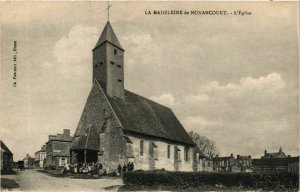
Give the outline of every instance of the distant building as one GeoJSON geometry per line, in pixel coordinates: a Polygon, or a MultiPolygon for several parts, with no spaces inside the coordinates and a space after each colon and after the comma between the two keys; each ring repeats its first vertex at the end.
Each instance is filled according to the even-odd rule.
{"type": "Polygon", "coordinates": [[[30,169],[35,168],[35,160],[36,159],[32,158],[28,153],[24,159],[23,158],[24,164],[24,168],[27,169],[25,168],[30,169]]]}
{"type": "Polygon", "coordinates": [[[291,157],[289,154],[288,156],[283,152],[281,147],[280,146],[279,152],[268,153],[266,149],[264,152],[264,156],[261,157],[261,159],[253,159],[252,163],[253,169],[256,172],[265,172],[269,173],[274,172],[293,172],[298,173],[299,169],[299,157],[291,157]]]}
{"type": "Polygon", "coordinates": [[[198,171],[201,172],[203,171],[208,172],[212,172],[213,170],[213,160],[200,151],[198,147],[196,147],[195,150],[195,159],[194,163],[195,161],[194,171],[198,171]]]}
{"type": "Polygon", "coordinates": [[[263,172],[267,173],[276,172],[290,172],[299,173],[299,157],[287,157],[285,158],[278,158],[258,159],[253,159],[252,163],[254,171],[257,172],[263,172]]]}
{"type": "Polygon", "coordinates": [[[276,152],[268,153],[266,149],[265,149],[264,154],[265,155],[261,157],[261,159],[265,159],[276,158],[285,158],[287,157],[285,153],[283,152],[281,146],[278,152],[276,152]]]}
{"type": "Polygon", "coordinates": [[[46,145],[45,145],[40,149],[42,150],[40,150],[35,153],[35,167],[43,168],[44,166],[44,160],[46,157],[46,145]]]}
{"type": "Polygon", "coordinates": [[[289,162],[288,163],[288,172],[293,173],[298,173],[299,175],[299,157],[293,157],[294,159],[289,162]]]}
{"type": "MultiPolygon", "coordinates": [[[[56,165],[56,161],[54,157],[54,155],[58,154],[59,153],[63,150],[70,146],[72,141],[72,137],[70,135],[70,130],[68,129],[64,129],[62,134],[53,135],[49,135],[49,139],[47,143],[46,144],[46,162],[45,166],[52,166],[56,165]]],[[[68,158],[70,156],[69,154],[68,158]]]]}
{"type": "Polygon", "coordinates": [[[252,172],[252,159],[250,155],[246,156],[237,155],[237,157],[235,161],[235,165],[232,168],[232,172],[252,172]]]}
{"type": "Polygon", "coordinates": [[[13,164],[13,155],[11,151],[9,149],[3,142],[4,141],[0,140],[1,150],[0,154],[1,168],[1,174],[9,173],[12,172],[13,164]]]}
{"type": "Polygon", "coordinates": [[[213,169],[214,171],[223,172],[230,172],[232,171],[232,167],[235,166],[236,163],[235,158],[232,153],[231,156],[221,157],[220,158],[217,154],[217,156],[213,158],[213,169]]]}

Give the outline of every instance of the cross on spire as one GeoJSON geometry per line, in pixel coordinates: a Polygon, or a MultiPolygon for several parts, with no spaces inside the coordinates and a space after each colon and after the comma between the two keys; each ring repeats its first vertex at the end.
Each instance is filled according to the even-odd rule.
{"type": "Polygon", "coordinates": [[[109,4],[109,0],[107,3],[108,3],[107,6],[106,11],[107,9],[107,18],[109,22],[109,10],[112,5],[109,4]]]}

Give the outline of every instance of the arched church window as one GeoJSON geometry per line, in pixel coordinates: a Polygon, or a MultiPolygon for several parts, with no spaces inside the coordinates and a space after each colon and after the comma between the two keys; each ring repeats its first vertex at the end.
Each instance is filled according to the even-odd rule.
{"type": "Polygon", "coordinates": [[[140,156],[143,156],[144,146],[144,141],[142,140],[140,140],[140,156]]]}
{"type": "Polygon", "coordinates": [[[117,51],[118,50],[114,49],[114,55],[117,55],[117,51]]]}

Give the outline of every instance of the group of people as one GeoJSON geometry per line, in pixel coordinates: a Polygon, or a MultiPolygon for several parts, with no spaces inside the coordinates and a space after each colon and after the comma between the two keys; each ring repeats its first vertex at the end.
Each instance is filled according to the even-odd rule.
{"type": "Polygon", "coordinates": [[[105,175],[106,174],[106,170],[104,169],[102,164],[94,163],[76,163],[74,164],[67,164],[65,165],[63,170],[63,174],[70,172],[73,173],[90,173],[92,175],[97,174],[101,175],[105,175]]]}
{"type": "MultiPolygon", "coordinates": [[[[108,174],[107,173],[106,169],[104,169],[102,164],[100,163],[95,163],[91,162],[93,163],[85,163],[65,164],[64,168],[62,170],[62,174],[71,173],[84,173],[91,174],[91,176],[96,175],[100,175],[98,176],[104,175],[108,174]]],[[[128,162],[128,163],[121,166],[121,164],[119,164],[117,170],[117,174],[115,170],[114,172],[115,174],[120,175],[121,175],[126,172],[130,172],[134,171],[134,166],[133,162],[128,162]]]]}
{"type": "Polygon", "coordinates": [[[126,171],[130,172],[134,171],[134,166],[133,162],[128,162],[126,166],[126,164],[123,165],[123,168],[119,163],[118,168],[118,174],[121,175],[123,173],[128,172],[126,171]]]}

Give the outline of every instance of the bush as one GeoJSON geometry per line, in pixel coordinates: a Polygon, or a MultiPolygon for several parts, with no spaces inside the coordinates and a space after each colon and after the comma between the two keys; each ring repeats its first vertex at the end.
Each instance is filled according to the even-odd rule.
{"type": "Polygon", "coordinates": [[[123,177],[124,184],[129,185],[152,186],[170,186],[178,188],[197,188],[207,186],[239,187],[243,188],[252,189],[275,190],[286,189],[284,190],[294,189],[298,189],[299,181],[299,175],[290,173],[274,173],[270,174],[256,173],[225,173],[193,172],[186,172],[152,171],[154,172],[147,171],[142,172],[126,172],[123,177]]]}

